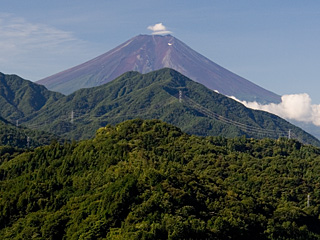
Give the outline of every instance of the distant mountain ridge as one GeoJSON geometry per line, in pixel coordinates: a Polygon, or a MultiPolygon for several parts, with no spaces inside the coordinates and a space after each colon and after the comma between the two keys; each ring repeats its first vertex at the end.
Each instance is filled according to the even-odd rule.
{"type": "Polygon", "coordinates": [[[81,89],[67,96],[59,95],[56,101],[49,102],[40,109],[19,120],[22,124],[51,132],[70,139],[83,139],[92,137],[97,129],[108,124],[115,124],[125,120],[138,118],[145,119],[158,119],[179,127],[188,133],[203,136],[217,136],[234,137],[244,135],[248,137],[259,138],[267,137],[276,139],[282,136],[287,136],[289,130],[302,142],[320,146],[320,142],[312,136],[277,116],[261,111],[252,110],[237,102],[213,91],[200,84],[193,81],[176,71],[167,68],[144,74],[136,72],[127,72],[111,82],[97,87],[81,89]]]}
{"type": "Polygon", "coordinates": [[[38,81],[37,83],[45,85],[48,89],[66,94],[69,94],[81,88],[88,88],[98,86],[108,82],[128,71],[137,71],[141,73],[146,73],[164,68],[171,68],[177,71],[191,79],[204,85],[210,89],[219,91],[222,94],[229,96],[234,96],[241,100],[252,101],[257,101],[261,103],[274,102],[280,102],[280,96],[262,88],[220,66],[193,50],[181,41],[170,35],[163,36],[157,35],[138,35],[106,53],[84,63],[51,76],[38,81]]]}

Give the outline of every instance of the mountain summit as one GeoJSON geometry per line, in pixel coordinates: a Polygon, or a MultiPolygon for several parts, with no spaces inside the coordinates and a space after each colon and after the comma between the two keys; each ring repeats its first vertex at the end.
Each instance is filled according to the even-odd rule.
{"type": "Polygon", "coordinates": [[[262,103],[271,102],[280,102],[280,96],[262,88],[220,66],[198,53],[176,38],[170,35],[163,36],[159,35],[138,35],[110,51],[95,58],[89,61],[46,78],[37,82],[44,85],[49,89],[60,92],[65,94],[69,94],[81,88],[87,88],[101,85],[110,81],[124,73],[130,71],[137,71],[141,73],[146,73],[164,68],[171,68],[179,72],[193,80],[198,82],[213,90],[215,90],[225,95],[237,97],[239,99],[249,101],[257,101],[262,103]]]}

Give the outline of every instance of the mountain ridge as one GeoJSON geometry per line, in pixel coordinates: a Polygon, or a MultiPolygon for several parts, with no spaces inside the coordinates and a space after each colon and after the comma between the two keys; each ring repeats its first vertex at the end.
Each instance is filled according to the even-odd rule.
{"type": "MultiPolygon", "coordinates": [[[[46,119],[52,119],[47,127],[53,129],[61,134],[70,134],[77,139],[83,137],[87,138],[92,137],[96,129],[107,124],[115,124],[125,120],[137,118],[148,119],[158,119],[176,125],[188,133],[202,136],[217,135],[232,137],[244,135],[257,138],[266,137],[279,138],[277,137],[287,135],[290,128],[303,140],[305,132],[290,124],[286,121],[272,114],[247,108],[243,105],[229,98],[217,93],[171,69],[166,68],[145,74],[134,72],[128,72],[108,83],[97,87],[81,89],[60,99],[55,103],[55,107],[40,110],[32,120],[40,125],[46,119]],[[76,116],[74,122],[70,123],[70,116],[72,112],[76,116]],[[182,96],[182,101],[178,98],[181,90],[182,96]],[[57,121],[62,118],[66,120],[57,121]]],[[[318,145],[318,140],[311,136],[313,142],[318,145]]]]}
{"type": "Polygon", "coordinates": [[[47,90],[45,86],[24,79],[16,75],[12,74],[4,74],[0,72],[0,92],[1,112],[0,116],[4,118],[9,121],[15,121],[28,115],[34,112],[39,110],[47,104],[54,101],[63,96],[61,93],[59,93],[47,90]]]}

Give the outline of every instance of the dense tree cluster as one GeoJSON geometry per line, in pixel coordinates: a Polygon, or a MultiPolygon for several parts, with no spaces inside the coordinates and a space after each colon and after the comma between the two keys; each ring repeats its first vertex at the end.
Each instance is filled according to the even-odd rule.
{"type": "Polygon", "coordinates": [[[98,130],[95,138],[90,140],[61,144],[55,141],[50,145],[23,152],[9,147],[0,148],[1,163],[0,168],[0,238],[5,239],[251,239],[320,239],[320,187],[320,152],[318,148],[301,144],[294,140],[283,139],[275,140],[268,139],[256,140],[243,137],[231,139],[219,137],[198,137],[187,135],[175,127],[156,120],[133,120],[124,122],[113,127],[109,125],[98,130]]]}

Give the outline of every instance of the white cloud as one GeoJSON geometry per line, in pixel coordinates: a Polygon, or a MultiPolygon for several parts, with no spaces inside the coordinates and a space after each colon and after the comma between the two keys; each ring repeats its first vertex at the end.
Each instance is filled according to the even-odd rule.
{"type": "Polygon", "coordinates": [[[172,32],[168,30],[167,29],[162,23],[158,23],[152,26],[148,26],[147,30],[148,29],[154,32],[151,34],[155,35],[158,35],[171,34],[172,32]]]}
{"type": "Polygon", "coordinates": [[[47,76],[46,73],[50,67],[50,69],[59,71],[64,70],[62,64],[71,59],[76,54],[80,55],[83,54],[83,49],[86,43],[81,40],[76,38],[72,32],[64,31],[45,24],[36,23],[32,23],[22,18],[9,14],[0,13],[0,61],[1,67],[0,71],[6,73],[15,73],[20,75],[25,78],[36,80],[47,76]]]}
{"type": "Polygon", "coordinates": [[[282,95],[281,99],[281,103],[278,104],[272,103],[265,105],[255,102],[248,102],[239,100],[234,97],[230,97],[232,98],[245,105],[245,106],[253,109],[266,111],[274,114],[286,119],[289,119],[303,122],[312,123],[317,126],[320,126],[320,105],[312,104],[312,101],[309,95],[305,93],[301,94],[282,95]]]}

